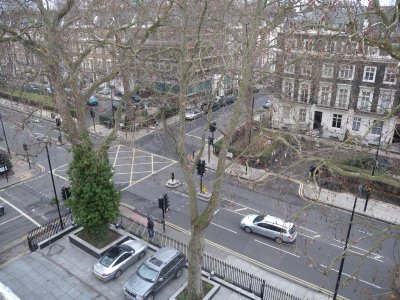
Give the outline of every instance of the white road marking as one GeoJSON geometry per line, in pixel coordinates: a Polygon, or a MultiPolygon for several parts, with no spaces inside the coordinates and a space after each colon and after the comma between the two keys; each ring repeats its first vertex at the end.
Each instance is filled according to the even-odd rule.
{"type": "Polygon", "coordinates": [[[186,135],[192,137],[196,138],[201,140],[203,138],[193,135],[187,133],[186,135]]]}
{"type": "MultiPolygon", "coordinates": [[[[356,277],[350,275],[343,272],[341,273],[345,275],[346,275],[346,276],[356,280],[367,284],[379,289],[383,289],[380,286],[373,284],[369,282],[356,277]]],[[[328,267],[322,264],[320,264],[323,268],[327,268],[328,267]]],[[[331,268],[329,269],[334,271],[337,272],[338,272],[338,270],[331,268]]]]}
{"type": "Polygon", "coordinates": [[[254,241],[264,245],[275,249],[286,253],[288,254],[296,257],[298,258],[301,257],[288,251],[286,251],[277,247],[275,247],[260,241],[255,239],[254,241]]]}
{"type": "Polygon", "coordinates": [[[312,239],[313,239],[316,237],[312,237],[307,235],[303,233],[298,232],[298,236],[299,235],[312,239]]]}
{"type": "Polygon", "coordinates": [[[120,148],[121,145],[118,145],[117,151],[115,157],[113,165],[113,168],[115,168],[116,161],[118,157],[118,155],[120,148]]]}
{"type": "Polygon", "coordinates": [[[362,233],[367,235],[372,236],[373,234],[366,232],[362,230],[356,230],[362,233]]]}
{"type": "Polygon", "coordinates": [[[240,213],[233,210],[228,209],[226,208],[221,208],[223,209],[230,212],[237,214],[241,216],[245,216],[245,214],[240,213]]]}
{"type": "Polygon", "coordinates": [[[14,220],[22,216],[23,215],[19,215],[2,223],[0,223],[0,226],[14,220]]]}
{"type": "Polygon", "coordinates": [[[209,223],[213,225],[221,228],[231,232],[237,234],[237,232],[229,229],[220,225],[216,224],[212,222],[211,223],[209,223]]]}
{"type": "Polygon", "coordinates": [[[244,208],[240,208],[235,210],[236,212],[240,211],[245,210],[248,208],[246,207],[242,207],[244,208]]]}
{"type": "MultiPolygon", "coordinates": [[[[132,184],[133,172],[134,168],[135,154],[136,150],[134,147],[131,159],[131,168],[130,181],[129,179],[130,183],[129,182],[130,186],[132,184]]],[[[117,158],[118,154],[118,152],[116,155],[117,158]]]]}
{"type": "Polygon", "coordinates": [[[0,196],[0,199],[6,203],[10,206],[12,207],[22,215],[34,224],[39,227],[40,225],[41,227],[41,225],[28,215],[25,213],[20,209],[0,196]]]}
{"type": "MultiPolygon", "coordinates": [[[[349,243],[347,251],[357,254],[361,256],[365,256],[366,253],[367,254],[368,259],[369,258],[380,262],[383,262],[384,257],[380,255],[373,253],[371,253],[368,254],[368,252],[368,251],[350,244],[349,243]],[[365,252],[365,253],[364,255],[363,253],[352,250],[352,248],[355,248],[361,251],[365,252]]],[[[343,249],[343,244],[341,241],[333,239],[336,241],[342,244],[341,245],[331,244],[333,243],[329,244],[340,249],[343,249]]]]}
{"type": "Polygon", "coordinates": [[[214,213],[215,216],[219,211],[221,209],[217,209],[214,213]]]}
{"type": "Polygon", "coordinates": [[[315,234],[318,234],[318,232],[312,230],[301,226],[298,226],[298,227],[303,229],[307,231],[309,231],[315,234]]]}

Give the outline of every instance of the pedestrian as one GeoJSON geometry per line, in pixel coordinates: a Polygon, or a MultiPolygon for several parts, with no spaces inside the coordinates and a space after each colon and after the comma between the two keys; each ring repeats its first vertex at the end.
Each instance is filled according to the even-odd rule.
{"type": "Polygon", "coordinates": [[[154,223],[149,216],[148,218],[147,216],[147,222],[148,234],[149,238],[153,238],[154,234],[154,223]]]}

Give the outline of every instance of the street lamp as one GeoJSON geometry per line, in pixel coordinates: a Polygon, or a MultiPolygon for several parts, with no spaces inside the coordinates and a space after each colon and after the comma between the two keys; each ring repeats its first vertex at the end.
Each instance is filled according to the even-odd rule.
{"type": "Polygon", "coordinates": [[[355,198],[351,216],[348,229],[347,235],[341,261],[340,268],[339,268],[337,280],[333,297],[333,300],[336,300],[339,287],[345,259],[348,242],[352,226],[357,201],[358,193],[358,189],[356,192],[356,196],[355,198]]]}
{"type": "Polygon", "coordinates": [[[7,139],[4,126],[1,113],[0,114],[0,119],[2,127],[3,133],[6,143],[8,153],[11,159],[11,155],[7,139]]]}
{"type": "Polygon", "coordinates": [[[61,228],[64,229],[64,225],[62,219],[60,211],[59,203],[56,190],[55,185],[52,168],[49,154],[48,147],[48,141],[45,139],[44,141],[47,155],[49,167],[50,169],[50,174],[51,176],[54,193],[55,198],[58,212],[61,228]]]}

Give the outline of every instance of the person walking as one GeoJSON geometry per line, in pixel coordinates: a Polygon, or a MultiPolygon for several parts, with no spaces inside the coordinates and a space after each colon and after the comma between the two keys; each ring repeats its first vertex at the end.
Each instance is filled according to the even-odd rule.
{"type": "Polygon", "coordinates": [[[148,234],[149,238],[153,238],[154,234],[154,223],[149,216],[148,218],[147,216],[147,222],[148,234]]]}

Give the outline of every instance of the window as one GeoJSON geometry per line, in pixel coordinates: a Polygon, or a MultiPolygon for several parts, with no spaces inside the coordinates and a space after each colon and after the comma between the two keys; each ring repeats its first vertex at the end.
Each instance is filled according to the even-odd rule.
{"type": "Polygon", "coordinates": [[[358,46],[357,42],[342,42],[342,48],[341,52],[344,54],[351,55],[355,55],[357,54],[358,46]]]}
{"type": "Polygon", "coordinates": [[[351,87],[346,85],[338,85],[337,92],[336,103],[336,107],[343,108],[347,108],[349,102],[350,96],[351,87]]]}
{"type": "Polygon", "coordinates": [[[301,75],[311,76],[312,74],[312,66],[310,65],[303,65],[301,68],[301,75]]]}
{"type": "Polygon", "coordinates": [[[301,122],[305,122],[306,120],[306,109],[300,109],[299,112],[299,121],[301,122]]]}
{"type": "Polygon", "coordinates": [[[88,64],[88,68],[91,70],[93,70],[93,59],[91,58],[89,58],[88,64]]]}
{"type": "Polygon", "coordinates": [[[96,47],[96,53],[99,55],[103,54],[102,53],[102,48],[98,47],[97,49],[96,47]]]}
{"type": "Polygon", "coordinates": [[[338,114],[333,114],[333,116],[332,127],[337,128],[341,128],[342,115],[338,114]]]}
{"type": "Polygon", "coordinates": [[[383,83],[387,84],[391,84],[392,85],[396,84],[397,80],[396,76],[397,72],[396,73],[396,68],[394,68],[386,67],[385,70],[384,76],[383,83]]]}
{"type": "Polygon", "coordinates": [[[286,50],[288,51],[295,50],[297,47],[297,40],[294,38],[290,38],[292,39],[287,39],[285,45],[286,43],[286,50]]]}
{"type": "Polygon", "coordinates": [[[394,97],[395,90],[390,90],[382,89],[381,88],[378,102],[377,111],[378,113],[383,114],[389,112],[391,109],[394,97]]]}
{"type": "Polygon", "coordinates": [[[331,95],[331,86],[330,84],[322,83],[320,84],[319,99],[319,104],[323,105],[328,106],[330,105],[331,95]]]}
{"type": "Polygon", "coordinates": [[[353,121],[352,128],[353,131],[359,131],[360,129],[361,122],[361,118],[359,117],[353,117],[353,121]]]}
{"type": "Polygon", "coordinates": [[[348,80],[353,80],[354,76],[354,72],[355,66],[353,65],[340,65],[339,70],[339,76],[337,76],[341,79],[348,80]]]}
{"type": "Polygon", "coordinates": [[[380,135],[382,132],[383,125],[383,121],[375,121],[373,127],[371,131],[372,134],[380,135]]]}
{"type": "Polygon", "coordinates": [[[98,59],[97,62],[97,67],[98,69],[102,69],[103,67],[103,60],[102,59],[98,59]]]}
{"type": "Polygon", "coordinates": [[[310,90],[311,86],[310,83],[306,82],[302,82],[304,83],[300,83],[299,87],[298,100],[298,101],[306,103],[308,103],[310,96],[310,90]]]}
{"type": "Polygon", "coordinates": [[[294,64],[290,64],[290,65],[285,66],[284,73],[293,74],[294,74],[295,70],[295,66],[294,64]]]}
{"type": "Polygon", "coordinates": [[[357,105],[358,109],[365,112],[369,112],[370,111],[373,97],[373,90],[370,88],[361,87],[357,105]]]}
{"type": "Polygon", "coordinates": [[[293,99],[294,93],[294,81],[290,80],[283,80],[283,84],[282,91],[285,96],[290,99],[293,99]]]}
{"type": "Polygon", "coordinates": [[[330,54],[334,54],[336,51],[336,41],[327,41],[325,45],[325,52],[329,53],[330,54]]]}
{"type": "Polygon", "coordinates": [[[304,39],[303,42],[303,50],[306,51],[312,51],[313,49],[313,44],[312,40],[308,39],[304,39]]]}
{"type": "Polygon", "coordinates": [[[373,56],[375,57],[379,56],[379,48],[368,46],[368,50],[367,52],[369,56],[373,56]]]}
{"type": "Polygon", "coordinates": [[[112,65],[111,60],[107,60],[106,63],[106,68],[107,72],[111,72],[112,65]]]}
{"type": "Polygon", "coordinates": [[[73,62],[75,63],[77,61],[77,57],[73,57],[73,62]]]}
{"type": "Polygon", "coordinates": [[[376,69],[378,68],[370,66],[365,66],[364,69],[363,81],[366,82],[375,82],[376,69]]]}
{"type": "Polygon", "coordinates": [[[332,64],[323,64],[322,69],[322,77],[325,78],[332,78],[333,76],[334,69],[334,65],[332,64]]]}

